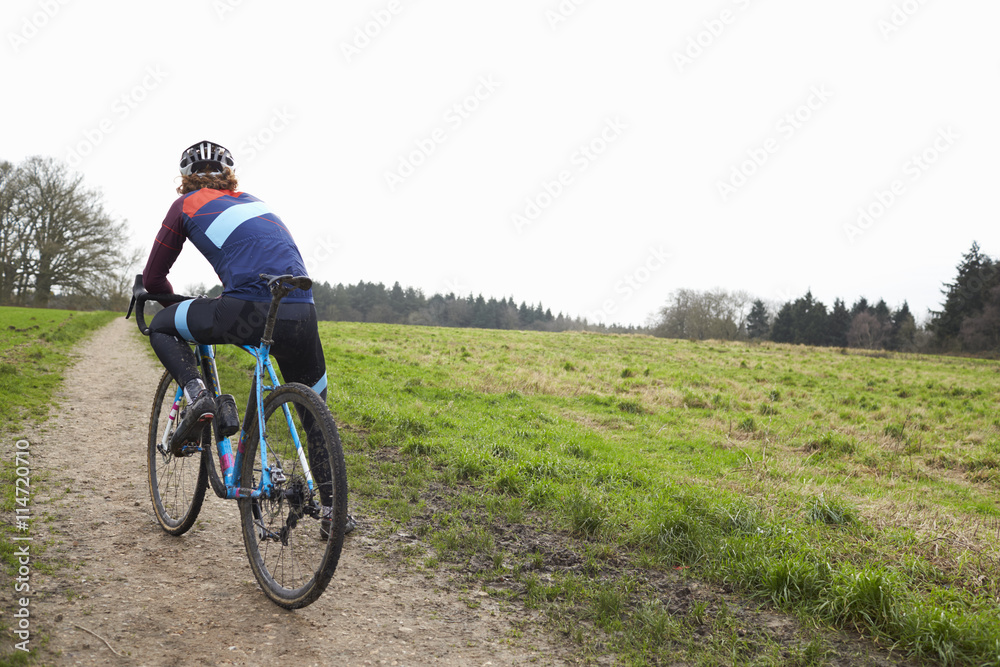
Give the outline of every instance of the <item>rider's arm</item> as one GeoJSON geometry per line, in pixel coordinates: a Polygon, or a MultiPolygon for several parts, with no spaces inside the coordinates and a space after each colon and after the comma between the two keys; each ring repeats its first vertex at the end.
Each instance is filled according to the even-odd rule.
{"type": "Polygon", "coordinates": [[[148,293],[155,294],[173,294],[173,288],[166,276],[179,254],[186,238],[183,229],[182,219],[183,211],[183,198],[178,198],[169,209],[157,234],[143,273],[143,285],[148,293]]]}

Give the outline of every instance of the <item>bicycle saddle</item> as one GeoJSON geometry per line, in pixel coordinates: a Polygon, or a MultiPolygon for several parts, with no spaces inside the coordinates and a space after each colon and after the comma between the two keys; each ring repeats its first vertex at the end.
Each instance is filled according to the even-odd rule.
{"type": "Polygon", "coordinates": [[[311,289],[312,281],[308,276],[293,276],[290,274],[276,276],[268,274],[259,274],[261,279],[267,281],[269,291],[274,293],[277,288],[288,289],[286,286],[291,286],[292,290],[297,289],[307,290],[311,289]]]}

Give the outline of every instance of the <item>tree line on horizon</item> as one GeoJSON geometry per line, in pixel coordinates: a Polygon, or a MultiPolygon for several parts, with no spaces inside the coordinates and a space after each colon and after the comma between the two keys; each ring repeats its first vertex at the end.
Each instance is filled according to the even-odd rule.
{"type": "MultiPolygon", "coordinates": [[[[1000,260],[988,257],[975,241],[959,263],[954,281],[943,284],[941,309],[918,325],[906,302],[892,309],[881,299],[873,303],[862,297],[849,306],[838,297],[829,309],[809,292],[785,303],[766,303],[744,291],[676,289],[646,326],[594,323],[535,304],[517,303],[512,296],[502,298],[436,293],[429,297],[418,289],[362,281],[355,285],[315,283],[313,290],[319,319],[327,320],[452,327],[653,334],[657,336],[688,339],[763,340],[785,343],[884,350],[971,354],[1000,354],[1000,260]]],[[[0,159],[0,305],[121,310],[128,304],[135,265],[143,254],[139,248],[128,252],[125,223],[106,212],[101,193],[85,186],[81,175],[73,173],[64,163],[49,157],[33,156],[16,165],[0,159]]],[[[221,285],[207,292],[210,296],[221,293],[221,285]]]]}
{"type": "Polygon", "coordinates": [[[909,352],[977,354],[1000,353],[1000,261],[986,256],[975,242],[959,263],[954,281],[943,284],[944,301],[940,311],[932,311],[926,324],[918,325],[906,301],[893,310],[880,298],[874,305],[862,296],[849,307],[838,297],[829,309],[808,291],[802,297],[779,304],[767,304],[746,292],[719,289],[708,291],[676,290],[657,314],[651,328],[653,335],[670,338],[740,340],[765,340],[782,343],[909,352]]]}
{"type": "Polygon", "coordinates": [[[652,330],[653,335],[669,338],[739,340],[766,340],[775,342],[819,346],[831,346],[912,351],[917,347],[917,326],[907,304],[894,311],[881,299],[872,306],[864,296],[848,308],[842,299],[836,299],[831,310],[809,292],[797,299],[780,304],[768,304],[744,291],[732,292],[720,289],[703,292],[683,289],[674,292],[666,305],[661,308],[652,330]]]}
{"type": "MultiPolygon", "coordinates": [[[[522,301],[519,305],[513,297],[496,298],[470,294],[463,296],[436,293],[428,298],[422,290],[411,287],[404,288],[397,280],[390,288],[381,283],[360,281],[356,284],[334,284],[315,282],[312,288],[318,319],[328,321],[342,321],[429,326],[515,330],[562,331],[590,331],[614,333],[644,333],[645,329],[634,325],[594,324],[582,318],[566,316],[561,312],[555,315],[540,303],[532,305],[522,301]]],[[[217,285],[206,293],[212,297],[221,294],[222,285],[217,285]]]]}
{"type": "MultiPolygon", "coordinates": [[[[354,285],[315,283],[312,291],[320,320],[473,328],[636,333],[672,338],[766,341],[795,344],[908,352],[981,354],[1000,351],[1000,261],[988,258],[975,242],[958,266],[956,279],[943,285],[944,302],[940,311],[932,311],[929,321],[919,325],[907,302],[891,309],[882,298],[872,303],[862,296],[849,307],[843,299],[837,298],[830,309],[809,292],[785,303],[766,303],[744,291],[677,289],[646,327],[593,324],[583,318],[552,314],[551,309],[505,298],[436,293],[428,298],[420,289],[402,287],[397,280],[390,289],[382,283],[360,282],[354,285]]],[[[219,285],[209,295],[221,293],[219,285]]]]}

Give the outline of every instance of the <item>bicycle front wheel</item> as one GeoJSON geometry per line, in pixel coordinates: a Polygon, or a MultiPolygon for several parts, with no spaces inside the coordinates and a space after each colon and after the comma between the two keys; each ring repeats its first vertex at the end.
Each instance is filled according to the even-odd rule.
{"type": "MultiPolygon", "coordinates": [[[[189,530],[194,523],[202,506],[207,486],[207,454],[178,457],[171,454],[169,448],[169,437],[179,418],[176,414],[173,420],[168,419],[177,394],[178,385],[166,371],[160,381],[155,397],[149,422],[147,461],[149,487],[155,515],[161,526],[168,533],[177,537],[189,530]]],[[[210,447],[211,430],[206,428],[203,449],[210,447]]],[[[182,395],[178,411],[183,408],[184,400],[182,395]]]]}
{"type": "Polygon", "coordinates": [[[256,420],[246,437],[241,468],[241,488],[259,491],[266,472],[272,486],[257,498],[241,497],[239,502],[244,541],[254,575],[267,596],[278,605],[288,609],[300,608],[312,603],[322,594],[335,570],[342,550],[347,513],[347,489],[345,464],[336,425],[326,405],[318,395],[305,385],[290,383],[278,387],[265,400],[263,406],[265,453],[263,458],[256,420]]]}

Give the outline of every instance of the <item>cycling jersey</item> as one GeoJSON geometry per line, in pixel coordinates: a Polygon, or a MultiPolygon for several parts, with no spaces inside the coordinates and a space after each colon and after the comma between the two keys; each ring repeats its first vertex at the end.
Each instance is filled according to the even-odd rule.
{"type": "MultiPolygon", "coordinates": [[[[307,274],[300,252],[283,222],[265,203],[247,193],[205,188],[180,196],[171,206],[158,233],[143,273],[143,285],[152,294],[173,294],[173,289],[166,276],[179,254],[185,240],[189,239],[213,266],[223,286],[223,295],[256,302],[270,302],[271,296],[265,284],[259,277],[259,273],[302,275],[307,274]]],[[[283,303],[313,303],[311,291],[295,290],[284,299],[283,303]]]]}

